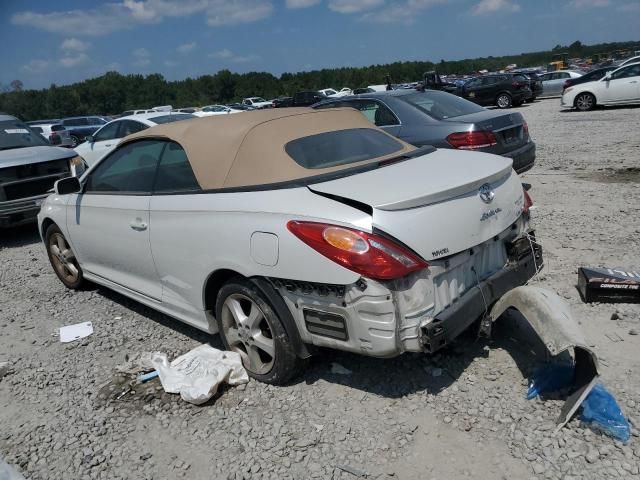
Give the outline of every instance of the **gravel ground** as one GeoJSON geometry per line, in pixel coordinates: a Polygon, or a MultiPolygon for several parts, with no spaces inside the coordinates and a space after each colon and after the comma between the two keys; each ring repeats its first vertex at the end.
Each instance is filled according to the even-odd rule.
{"type": "Polygon", "coordinates": [[[582,304],[575,286],[578,265],[639,267],[640,237],[640,137],[640,108],[607,109],[587,113],[561,112],[556,98],[521,107],[538,147],[537,165],[523,177],[532,184],[538,237],[546,251],[546,268],[536,281],[567,298],[601,360],[602,380],[617,398],[633,425],[633,437],[627,446],[584,427],[576,418],[557,434],[552,431],[562,400],[525,400],[528,378],[538,361],[504,319],[498,323],[491,341],[464,336],[451,348],[433,357],[412,354],[391,360],[378,360],[326,350],[314,357],[306,374],[288,387],[273,387],[255,382],[223,391],[204,406],[195,407],[163,392],[157,380],[128,392],[130,378],[114,370],[131,356],[144,351],[164,351],[172,358],[208,340],[205,335],[101,287],[76,293],[65,289],[52,272],[33,227],[0,232],[0,362],[9,360],[12,371],[0,381],[0,456],[30,479],[271,479],[275,478],[484,479],[573,479],[640,478],[640,446],[637,439],[640,419],[639,335],[640,305],[582,304]],[[81,341],[61,345],[55,335],[59,326],[92,320],[96,333],[81,341]],[[350,375],[331,374],[332,361],[352,370],[350,375]]]}

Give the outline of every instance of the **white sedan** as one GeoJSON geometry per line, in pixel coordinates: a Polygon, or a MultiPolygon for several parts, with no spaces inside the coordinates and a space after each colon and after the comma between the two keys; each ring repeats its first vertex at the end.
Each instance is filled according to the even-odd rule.
{"type": "Polygon", "coordinates": [[[53,269],[67,288],[79,288],[86,280],[101,284],[209,333],[219,332],[225,348],[238,352],[251,377],[280,385],[298,373],[315,345],[380,357],[393,357],[406,351],[433,353],[448,344],[478,318],[495,318],[510,306],[532,314],[531,323],[553,354],[585,344],[570,337],[571,318],[557,304],[559,297],[535,287],[522,287],[542,266],[542,254],[529,227],[530,200],[508,158],[482,153],[412,147],[374,126],[357,111],[348,107],[319,110],[289,108],[265,110],[158,126],[127,137],[118,147],[81,177],[61,179],[39,213],[39,226],[53,269]]]}
{"type": "Polygon", "coordinates": [[[194,116],[200,117],[204,117],[218,115],[223,115],[242,112],[242,110],[234,109],[230,107],[223,105],[210,105],[204,107],[200,110],[193,113],[194,116]]]}
{"type": "Polygon", "coordinates": [[[565,89],[561,101],[561,105],[569,108],[574,107],[581,111],[590,111],[597,105],[616,105],[640,103],[640,63],[626,65],[608,73],[600,80],[571,86],[565,89]]]}
{"type": "Polygon", "coordinates": [[[85,137],[85,142],[79,145],[75,149],[76,153],[82,157],[88,166],[92,166],[99,160],[114,149],[115,149],[121,139],[129,135],[160,124],[195,118],[192,114],[180,113],[155,112],[127,116],[119,118],[108,123],[96,131],[94,135],[85,137]]]}

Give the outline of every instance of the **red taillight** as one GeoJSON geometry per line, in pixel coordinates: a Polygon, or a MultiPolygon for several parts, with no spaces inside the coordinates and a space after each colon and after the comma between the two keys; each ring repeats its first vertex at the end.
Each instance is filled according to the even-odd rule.
{"type": "Polygon", "coordinates": [[[523,128],[524,138],[530,137],[529,136],[529,129],[528,125],[526,121],[524,121],[522,127],[523,128]]]}
{"type": "Polygon", "coordinates": [[[469,132],[451,133],[447,138],[448,143],[452,145],[454,148],[461,149],[471,150],[489,147],[497,144],[496,138],[493,132],[487,131],[473,131],[469,132]]]}
{"type": "Polygon", "coordinates": [[[523,213],[530,213],[530,209],[533,205],[533,202],[531,197],[527,191],[527,190],[523,189],[524,199],[523,213]]]}
{"type": "Polygon", "coordinates": [[[319,253],[348,269],[371,279],[388,280],[400,278],[414,271],[427,268],[428,264],[410,251],[383,237],[354,229],[322,223],[297,221],[289,221],[287,227],[294,235],[319,253]]]}
{"type": "Polygon", "coordinates": [[[573,83],[569,80],[566,80],[563,85],[563,90],[571,86],[572,84],[573,83]]]}

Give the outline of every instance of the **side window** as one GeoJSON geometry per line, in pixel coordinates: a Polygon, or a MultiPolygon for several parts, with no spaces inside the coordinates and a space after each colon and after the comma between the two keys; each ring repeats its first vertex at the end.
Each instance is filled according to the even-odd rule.
{"type": "Polygon", "coordinates": [[[385,106],[373,100],[368,100],[366,101],[361,101],[351,102],[351,106],[358,109],[369,121],[377,126],[385,126],[398,125],[399,123],[394,114],[385,106]]]}
{"type": "Polygon", "coordinates": [[[118,129],[122,121],[115,121],[117,122],[112,122],[107,125],[103,127],[94,135],[94,139],[96,142],[110,140],[118,138],[118,129]]]}
{"type": "Polygon", "coordinates": [[[621,69],[611,76],[612,80],[628,78],[640,75],[640,65],[633,65],[623,69],[621,69]]]}
{"type": "Polygon", "coordinates": [[[466,88],[476,88],[481,85],[482,79],[478,78],[471,80],[465,84],[466,88]]]}
{"type": "Polygon", "coordinates": [[[123,120],[122,123],[119,134],[119,139],[138,132],[144,130],[148,128],[147,126],[139,122],[131,120],[123,120]]]}
{"type": "Polygon", "coordinates": [[[563,72],[559,74],[559,78],[562,79],[566,79],[571,78],[570,74],[566,72],[563,72]]]}
{"type": "Polygon", "coordinates": [[[42,134],[43,132],[43,128],[38,126],[31,126],[31,129],[36,132],[42,134]]]}
{"type": "Polygon", "coordinates": [[[128,144],[116,150],[99,164],[89,177],[85,193],[104,192],[130,194],[150,194],[152,187],[157,165],[166,142],[152,140],[145,140],[128,144]]]}
{"type": "Polygon", "coordinates": [[[183,148],[178,144],[174,142],[167,142],[158,167],[154,188],[154,193],[191,192],[199,191],[200,187],[195,177],[185,152],[183,148]]]}

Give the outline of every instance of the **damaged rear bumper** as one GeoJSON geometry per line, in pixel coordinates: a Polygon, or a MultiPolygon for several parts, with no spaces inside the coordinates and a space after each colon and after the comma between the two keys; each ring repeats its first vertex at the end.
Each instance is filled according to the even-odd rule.
{"type": "Polygon", "coordinates": [[[426,352],[433,353],[447,345],[479,318],[489,313],[490,307],[504,295],[511,290],[526,283],[541,267],[543,263],[541,248],[536,244],[531,244],[524,238],[522,244],[515,243],[509,253],[510,260],[507,266],[488,278],[480,282],[466,293],[456,302],[435,316],[433,320],[422,327],[422,343],[426,352]]]}

